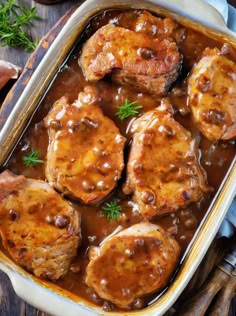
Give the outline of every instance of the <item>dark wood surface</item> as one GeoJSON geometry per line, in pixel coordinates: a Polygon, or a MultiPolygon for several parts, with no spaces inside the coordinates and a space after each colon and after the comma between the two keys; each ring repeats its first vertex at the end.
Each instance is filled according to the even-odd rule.
{"type": "MultiPolygon", "coordinates": [[[[54,5],[43,5],[30,0],[18,0],[19,3],[28,6],[26,7],[36,6],[38,15],[42,17],[41,21],[36,22],[34,27],[31,30],[32,38],[40,40],[51,28],[67,11],[67,10],[76,5],[79,6],[83,1],[76,0],[66,1],[66,0],[54,5]]],[[[4,273],[0,271],[0,316],[47,316],[44,312],[39,311],[25,302],[15,295],[14,291],[8,278],[4,273]]],[[[181,306],[183,301],[184,301],[190,296],[195,293],[207,277],[210,272],[223,255],[226,248],[225,241],[218,240],[213,243],[204,260],[185,291],[175,306],[168,314],[172,314],[175,308],[178,312],[178,306],[181,306]]],[[[1,48],[0,46],[0,59],[4,59],[23,67],[25,66],[30,54],[21,49],[1,48]]]]}
{"type": "MultiPolygon", "coordinates": [[[[28,8],[33,7],[37,7],[37,15],[41,17],[41,21],[35,21],[34,26],[30,29],[30,33],[33,39],[39,41],[50,29],[58,20],[58,19],[64,15],[64,13],[74,5],[79,4],[85,1],[75,0],[66,0],[56,4],[50,5],[43,5],[31,0],[17,0],[18,3],[23,5],[28,8]]],[[[30,55],[31,54],[21,49],[0,47],[0,58],[11,62],[19,66],[24,67],[30,55]]]]}
{"type": "Polygon", "coordinates": [[[236,0],[227,0],[228,3],[235,7],[236,7],[236,0]]]}

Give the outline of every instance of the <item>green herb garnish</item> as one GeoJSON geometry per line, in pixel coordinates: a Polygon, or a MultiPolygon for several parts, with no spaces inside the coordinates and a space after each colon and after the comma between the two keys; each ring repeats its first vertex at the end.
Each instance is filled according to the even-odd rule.
{"type": "Polygon", "coordinates": [[[135,116],[135,115],[139,114],[138,110],[143,108],[143,107],[139,105],[136,106],[134,105],[138,102],[136,101],[131,102],[127,99],[126,98],[125,103],[126,104],[118,106],[119,111],[115,114],[120,118],[118,119],[123,120],[131,116],[135,116]]]}
{"type": "Polygon", "coordinates": [[[37,165],[39,163],[44,163],[44,161],[39,159],[40,151],[38,150],[34,150],[36,151],[33,151],[26,156],[23,156],[22,159],[23,162],[26,167],[31,167],[31,166],[33,167],[37,165]]]}
{"type": "Polygon", "coordinates": [[[117,200],[113,200],[112,202],[108,203],[105,204],[102,208],[102,209],[106,215],[107,216],[107,220],[115,220],[121,215],[121,211],[120,213],[122,207],[121,206],[116,203],[118,203],[117,200]]]}
{"type": "Polygon", "coordinates": [[[4,3],[0,3],[0,42],[1,46],[19,47],[23,47],[27,51],[33,51],[36,47],[38,43],[37,41],[32,42],[27,33],[25,29],[32,25],[32,20],[40,20],[40,17],[36,15],[36,9],[35,7],[27,9],[23,6],[18,6],[15,0],[6,0],[4,3]]]}

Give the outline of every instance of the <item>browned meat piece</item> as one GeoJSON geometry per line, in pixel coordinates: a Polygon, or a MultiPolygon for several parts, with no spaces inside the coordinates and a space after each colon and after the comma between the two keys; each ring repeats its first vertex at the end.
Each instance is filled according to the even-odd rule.
{"type": "Polygon", "coordinates": [[[72,259],[77,254],[77,249],[80,243],[80,218],[78,212],[46,183],[39,180],[27,179],[22,176],[17,176],[8,171],[4,171],[0,176],[0,191],[5,192],[0,197],[0,234],[3,244],[15,262],[19,264],[39,277],[43,277],[55,280],[66,274],[70,266],[72,259]]]}
{"type": "Polygon", "coordinates": [[[149,12],[144,10],[130,10],[122,12],[117,18],[115,22],[116,25],[129,29],[136,32],[144,33],[149,36],[156,37],[160,39],[167,39],[165,38],[171,39],[175,38],[175,31],[178,25],[176,21],[168,17],[166,18],[160,18],[153,15],[149,12]]]}
{"type": "Polygon", "coordinates": [[[172,82],[176,80],[181,63],[181,56],[177,49],[176,43],[172,42],[167,39],[161,40],[149,36],[144,33],[138,33],[121,27],[117,27],[111,24],[107,24],[101,28],[84,44],[80,58],[80,64],[86,79],[89,81],[93,81],[101,79],[107,74],[112,73],[112,79],[117,82],[123,84],[133,87],[136,91],[152,93],[158,95],[166,94],[172,82]]]}
{"type": "Polygon", "coordinates": [[[85,203],[90,204],[94,204],[106,197],[114,188],[121,175],[122,170],[124,166],[123,157],[123,151],[125,139],[119,132],[113,121],[103,115],[102,111],[99,106],[91,103],[97,102],[96,96],[91,92],[80,92],[78,102],[70,105],[65,97],[62,98],[55,103],[45,120],[45,124],[49,131],[49,144],[47,156],[46,172],[46,176],[50,184],[63,193],[75,199],[79,199],[85,203]]]}
{"type": "Polygon", "coordinates": [[[172,212],[191,203],[199,200],[205,192],[209,191],[206,181],[206,175],[198,160],[198,149],[195,141],[187,130],[181,126],[162,105],[159,109],[148,112],[139,118],[133,123],[132,130],[134,134],[129,156],[127,168],[127,179],[123,189],[125,194],[133,194],[134,201],[138,203],[140,211],[144,218],[150,218],[156,215],[172,212]]]}
{"type": "Polygon", "coordinates": [[[90,256],[90,262],[87,267],[86,284],[94,289],[97,294],[102,298],[112,302],[120,308],[127,309],[131,308],[140,297],[153,292],[159,290],[165,286],[170,278],[178,262],[180,253],[180,248],[177,242],[165,233],[165,231],[159,226],[147,222],[134,225],[107,239],[101,246],[91,249],[90,256]]]}
{"type": "Polygon", "coordinates": [[[201,60],[198,63],[193,69],[188,81],[188,86],[189,104],[192,112],[193,118],[202,134],[207,138],[214,141],[215,140],[223,139],[225,140],[233,138],[236,136],[236,63],[221,55],[218,49],[206,49],[201,60]]]}
{"type": "Polygon", "coordinates": [[[114,81],[124,86],[128,86],[138,91],[143,92],[154,94],[158,96],[158,95],[163,96],[168,92],[169,88],[173,81],[172,80],[173,78],[177,78],[176,68],[173,72],[169,72],[166,74],[161,75],[156,78],[151,78],[145,75],[140,75],[132,74],[127,71],[123,70],[114,70],[112,76],[113,81],[114,81]]]}

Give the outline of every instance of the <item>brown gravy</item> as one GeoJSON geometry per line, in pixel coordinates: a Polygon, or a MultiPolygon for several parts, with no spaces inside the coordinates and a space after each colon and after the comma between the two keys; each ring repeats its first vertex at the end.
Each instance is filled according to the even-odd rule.
{"type": "MultiPolygon", "coordinates": [[[[179,80],[169,94],[170,99],[173,104],[181,112],[176,114],[176,119],[199,139],[201,152],[201,163],[208,176],[208,182],[214,189],[214,193],[207,196],[199,202],[192,205],[175,213],[154,219],[153,222],[158,224],[175,236],[181,247],[183,254],[186,249],[209,206],[214,195],[221,183],[235,155],[235,141],[213,143],[204,138],[195,127],[187,110],[186,85],[179,80]]],[[[6,167],[17,174],[22,174],[28,177],[45,180],[44,165],[39,163],[36,167],[25,167],[21,158],[33,149],[40,149],[40,159],[45,159],[48,142],[48,136],[43,123],[43,119],[55,101],[63,95],[68,96],[72,103],[86,84],[78,62],[80,47],[76,47],[65,65],[58,73],[56,78],[33,118],[28,129],[22,137],[6,167]]],[[[82,245],[70,271],[64,278],[57,281],[58,285],[96,304],[106,306],[102,300],[90,289],[84,284],[85,270],[88,263],[87,248],[91,245],[97,245],[120,225],[127,227],[140,221],[140,217],[131,200],[122,194],[119,186],[105,201],[109,201],[115,197],[121,201],[123,215],[115,221],[107,221],[102,211],[103,202],[96,206],[86,206],[74,201],[82,217],[82,245]]],[[[137,103],[143,106],[142,113],[156,107],[160,104],[160,100],[149,95],[135,92],[107,81],[101,80],[95,84],[100,91],[103,101],[102,108],[105,114],[114,120],[123,135],[129,140],[129,125],[131,120],[120,121],[115,115],[117,107],[126,98],[132,101],[137,99],[137,103]]],[[[218,42],[190,29],[186,29],[180,26],[180,34],[184,34],[180,46],[180,50],[184,57],[184,64],[181,78],[184,79],[194,63],[199,59],[205,47],[221,47],[223,43],[218,42]]],[[[121,12],[113,10],[98,15],[91,20],[83,36],[83,41],[97,29],[111,20],[115,21],[117,14],[121,12]]],[[[148,297],[147,303],[153,298],[148,297]]]]}

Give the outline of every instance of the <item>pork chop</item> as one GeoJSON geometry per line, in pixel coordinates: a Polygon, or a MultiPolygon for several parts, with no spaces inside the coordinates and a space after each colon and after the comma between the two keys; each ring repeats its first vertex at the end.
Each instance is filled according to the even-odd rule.
{"type": "Polygon", "coordinates": [[[55,280],[65,275],[69,269],[72,259],[77,253],[77,249],[80,243],[80,217],[77,211],[45,182],[40,180],[27,179],[23,176],[17,176],[7,170],[0,174],[0,234],[4,248],[6,249],[14,261],[39,277],[47,278],[55,280]]]}
{"type": "Polygon", "coordinates": [[[63,193],[74,199],[78,199],[87,204],[94,204],[105,198],[115,187],[120,177],[124,166],[123,155],[123,151],[125,140],[112,120],[103,115],[102,111],[98,105],[93,103],[98,101],[94,93],[80,92],[77,103],[69,104],[67,99],[63,97],[55,103],[45,120],[45,124],[48,129],[49,135],[49,143],[47,155],[46,170],[46,176],[50,184],[63,193]]]}
{"type": "Polygon", "coordinates": [[[207,48],[204,52],[203,56],[199,62],[194,66],[192,71],[188,80],[188,87],[189,103],[193,118],[202,134],[208,139],[213,141],[221,139],[225,140],[235,138],[236,134],[236,63],[221,54],[218,49],[211,49],[207,48]]]}
{"type": "Polygon", "coordinates": [[[99,29],[83,46],[81,55],[79,61],[85,77],[89,81],[95,81],[100,79],[111,72],[113,80],[123,85],[129,86],[139,92],[145,92],[157,95],[162,95],[166,94],[170,86],[177,78],[181,64],[181,56],[178,51],[176,43],[167,39],[160,39],[151,37],[146,34],[141,32],[137,32],[110,24],[107,24],[99,29]]]}
{"type": "Polygon", "coordinates": [[[166,232],[159,226],[147,222],[136,224],[130,227],[109,238],[99,247],[92,248],[90,252],[90,261],[87,267],[85,281],[88,286],[93,288],[100,297],[113,303],[119,308],[130,309],[136,300],[145,295],[161,289],[167,284],[178,262],[180,254],[180,247],[176,241],[166,234],[166,232]]]}
{"type": "Polygon", "coordinates": [[[176,121],[168,110],[162,106],[154,110],[146,113],[134,121],[131,131],[133,134],[133,140],[130,151],[127,167],[127,178],[123,188],[124,194],[133,194],[133,199],[138,205],[140,211],[144,218],[151,219],[153,216],[173,212],[191,203],[200,200],[209,189],[206,178],[206,173],[199,163],[198,148],[196,141],[192,138],[190,133],[176,121]]]}

